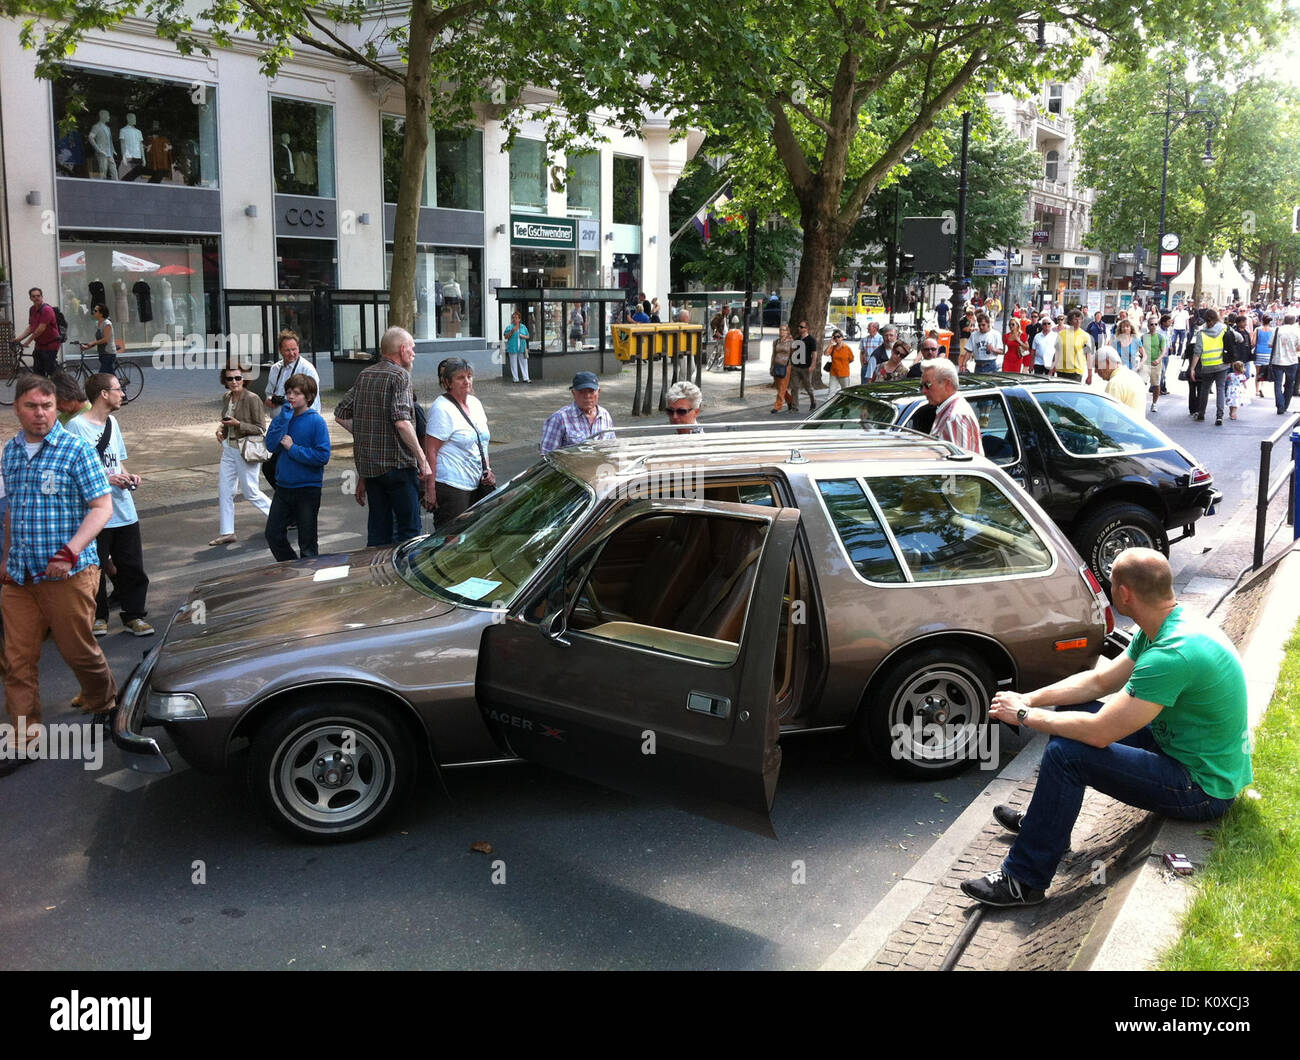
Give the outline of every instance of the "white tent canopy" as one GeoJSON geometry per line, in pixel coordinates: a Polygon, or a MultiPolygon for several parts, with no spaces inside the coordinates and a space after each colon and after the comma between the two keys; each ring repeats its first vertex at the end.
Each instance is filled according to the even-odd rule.
{"type": "MultiPolygon", "coordinates": [[[[1244,276],[1234,263],[1230,254],[1226,252],[1217,263],[1207,255],[1202,255],[1202,301],[1215,305],[1224,305],[1232,300],[1232,293],[1235,289],[1242,298],[1248,297],[1252,282],[1244,276]]],[[[1195,280],[1195,259],[1193,258],[1171,283],[1172,294],[1183,293],[1187,298],[1191,297],[1195,280]]]]}

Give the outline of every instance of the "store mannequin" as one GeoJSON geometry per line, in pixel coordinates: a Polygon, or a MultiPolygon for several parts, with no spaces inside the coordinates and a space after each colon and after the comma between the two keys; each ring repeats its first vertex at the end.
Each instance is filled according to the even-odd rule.
{"type": "MultiPolygon", "coordinates": [[[[144,169],[144,135],[136,125],[136,115],[129,112],[126,116],[127,124],[119,132],[119,142],[122,154],[121,181],[133,180],[144,169]]],[[[119,324],[124,322],[119,318],[119,324]]]]}
{"type": "Polygon", "coordinates": [[[103,304],[107,305],[107,299],[105,286],[102,281],[97,278],[89,282],[88,289],[90,296],[89,302],[92,307],[95,304],[103,304]]]}
{"type": "Polygon", "coordinates": [[[277,191],[284,193],[292,191],[291,183],[295,177],[294,160],[288,133],[280,133],[279,141],[274,150],[274,172],[277,191]]]}
{"type": "Polygon", "coordinates": [[[136,300],[136,318],[143,324],[153,321],[152,300],[152,292],[148,282],[141,278],[134,283],[131,290],[136,300]]]}
{"type": "Polygon", "coordinates": [[[449,321],[453,323],[459,323],[461,319],[461,288],[456,279],[453,277],[444,282],[443,287],[444,302],[447,308],[449,321]]]}
{"type": "Polygon", "coordinates": [[[108,110],[99,110],[97,123],[92,127],[87,138],[93,151],[91,162],[91,176],[104,179],[117,180],[118,176],[111,130],[109,126],[110,116],[108,110]]]}
{"type": "Polygon", "coordinates": [[[159,122],[155,120],[151,126],[151,132],[146,151],[151,184],[160,183],[165,178],[170,178],[172,163],[172,146],[168,138],[160,132],[159,122]]]}
{"type": "Polygon", "coordinates": [[[122,329],[122,335],[125,335],[125,327],[130,321],[128,291],[124,279],[119,278],[114,281],[114,310],[113,315],[117,323],[122,329]]]}
{"type": "Polygon", "coordinates": [[[316,158],[314,154],[302,148],[294,153],[294,170],[296,177],[299,194],[318,195],[316,158]]]}
{"type": "Polygon", "coordinates": [[[162,323],[166,327],[172,327],[176,324],[175,309],[170,281],[163,277],[160,281],[162,323]]]}

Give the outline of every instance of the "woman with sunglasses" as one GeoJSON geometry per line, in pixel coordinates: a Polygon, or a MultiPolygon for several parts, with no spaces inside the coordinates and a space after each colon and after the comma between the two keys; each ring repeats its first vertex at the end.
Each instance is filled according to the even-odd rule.
{"type": "Polygon", "coordinates": [[[432,473],[425,481],[424,507],[434,512],[435,531],[440,531],[470,506],[493,491],[496,481],[487,456],[490,433],[482,403],[472,394],[474,368],[461,358],[448,358],[439,364],[439,379],[444,391],[430,406],[424,448],[432,473]]]}
{"type": "Polygon", "coordinates": [[[240,447],[243,438],[263,435],[265,421],[262,403],[257,396],[243,387],[243,372],[236,367],[221,370],[220,378],[227,391],[222,403],[221,426],[215,431],[222,448],[219,482],[219,507],[220,531],[218,536],[209,542],[210,546],[227,545],[236,542],[234,530],[234,491],[237,482],[244,497],[265,516],[270,513],[271,501],[260,491],[258,483],[260,463],[244,460],[240,447]]]}

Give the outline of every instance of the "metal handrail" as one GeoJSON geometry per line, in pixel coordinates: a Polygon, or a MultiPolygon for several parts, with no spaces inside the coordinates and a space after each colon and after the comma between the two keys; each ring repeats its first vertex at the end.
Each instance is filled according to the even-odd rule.
{"type": "MultiPolygon", "coordinates": [[[[1292,482],[1295,475],[1295,467],[1293,463],[1288,471],[1275,482],[1270,482],[1272,450],[1285,438],[1289,438],[1300,422],[1300,415],[1292,414],[1270,437],[1260,441],[1261,452],[1256,514],[1255,536],[1252,569],[1259,569],[1263,564],[1268,507],[1278,491],[1292,482]]],[[[1286,521],[1288,525],[1295,526],[1295,489],[1289,489],[1286,521]]]]}

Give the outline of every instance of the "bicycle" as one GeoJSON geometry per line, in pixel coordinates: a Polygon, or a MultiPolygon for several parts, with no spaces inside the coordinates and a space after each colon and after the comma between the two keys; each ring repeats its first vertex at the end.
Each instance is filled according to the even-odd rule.
{"type": "MultiPolygon", "coordinates": [[[[124,359],[119,351],[114,372],[120,382],[123,392],[123,403],[128,403],[139,396],[143,389],[144,383],[143,371],[135,362],[124,359]]],[[[78,344],[80,348],[80,359],[78,363],[66,369],[83,386],[92,375],[97,374],[98,370],[87,363],[86,356],[88,345],[78,344]]]]}
{"type": "Polygon", "coordinates": [[[0,348],[0,406],[10,406],[14,404],[17,379],[21,374],[34,372],[34,365],[30,356],[25,351],[25,347],[16,341],[11,341],[0,348]]]}

